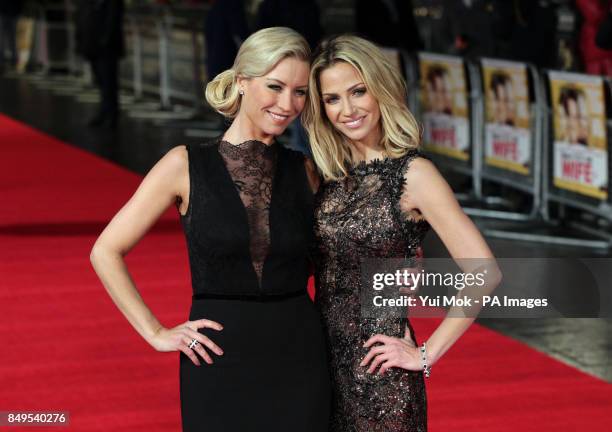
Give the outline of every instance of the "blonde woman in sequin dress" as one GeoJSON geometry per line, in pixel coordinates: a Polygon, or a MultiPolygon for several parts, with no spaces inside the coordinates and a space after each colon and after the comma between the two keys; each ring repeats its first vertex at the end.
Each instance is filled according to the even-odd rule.
{"type": "MultiPolygon", "coordinates": [[[[310,98],[302,117],[310,139],[314,159],[322,178],[315,205],[316,264],[317,304],[322,312],[330,356],[334,397],[331,430],[337,432],[421,432],[427,430],[427,414],[422,355],[409,320],[403,317],[362,318],[360,303],[360,263],[363,258],[415,257],[426,233],[433,228],[454,258],[493,258],[491,251],[475,226],[458,205],[451,189],[432,163],[421,155],[418,148],[420,139],[419,127],[405,104],[405,86],[399,74],[375,45],[356,36],[340,36],[322,43],[311,67],[309,88],[310,98]]],[[[472,323],[474,318],[448,318],[427,339],[425,355],[428,367],[434,366],[472,323]]]]}

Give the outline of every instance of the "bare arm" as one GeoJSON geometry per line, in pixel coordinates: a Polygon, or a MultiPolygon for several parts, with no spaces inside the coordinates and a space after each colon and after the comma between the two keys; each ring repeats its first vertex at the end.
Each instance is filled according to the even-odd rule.
{"type": "MultiPolygon", "coordinates": [[[[411,161],[410,169],[405,173],[406,183],[400,203],[403,212],[412,216],[421,213],[420,217],[425,218],[439,236],[464,273],[480,271],[480,266],[484,262],[488,271],[484,291],[493,290],[502,278],[491,251],[475,225],[463,211],[456,200],[450,187],[432,163],[422,157],[411,161]]],[[[392,367],[399,367],[409,370],[420,370],[423,366],[420,352],[410,337],[398,338],[378,334],[371,337],[364,346],[372,347],[361,363],[362,367],[370,364],[368,372],[373,373],[380,364],[379,375],[392,367]]],[[[427,342],[427,364],[431,366],[452,346],[474,321],[474,310],[466,317],[465,311],[458,307],[450,309],[446,317],[432,334],[427,342]]]]}
{"type": "Polygon", "coordinates": [[[170,205],[174,203],[178,197],[188,197],[189,183],[187,169],[186,150],[180,146],[169,151],[151,170],[144,179],[135,193],[113,218],[100,235],[93,246],[90,257],[93,266],[107,291],[117,306],[142,337],[148,341],[162,326],[143,301],[128,271],[123,258],[141,239],[170,205]]]}
{"type": "MultiPolygon", "coordinates": [[[[474,268],[468,268],[470,262],[486,262],[488,266],[488,289],[492,290],[501,280],[501,274],[495,263],[493,254],[477,228],[471,220],[463,211],[456,199],[451,188],[432,163],[424,158],[418,158],[411,162],[410,168],[406,173],[406,188],[401,204],[404,209],[417,209],[426,219],[440,238],[453,258],[466,273],[478,270],[474,268]],[[472,259],[477,258],[480,260],[468,261],[460,261],[467,258],[472,259]]],[[[460,318],[446,317],[430,337],[427,343],[428,349],[429,365],[435,363],[456,341],[474,321],[474,317],[460,318]]]]}
{"type": "MultiPolygon", "coordinates": [[[[159,335],[166,330],[143,301],[128,271],[124,257],[141,239],[167,209],[179,200],[182,213],[187,208],[189,193],[189,176],[187,150],[183,145],[174,148],[161,158],[145,177],[134,194],[113,218],[100,235],[93,246],[90,256],[91,263],[111,298],[136,331],[151,345],[161,351],[180,349],[193,359],[195,355],[183,342],[192,338],[198,339],[201,343],[208,344],[209,340],[196,331],[198,327],[208,326],[220,330],[220,325],[211,321],[206,323],[190,322],[162,338],[159,335]]],[[[207,360],[208,354],[199,353],[207,360]]]]}

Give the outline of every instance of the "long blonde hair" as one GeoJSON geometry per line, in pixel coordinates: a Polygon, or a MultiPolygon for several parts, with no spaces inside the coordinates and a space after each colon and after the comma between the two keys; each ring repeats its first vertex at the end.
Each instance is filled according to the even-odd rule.
{"type": "Polygon", "coordinates": [[[421,135],[421,129],[406,105],[406,85],[397,68],[393,66],[378,47],[365,39],[351,35],[342,35],[322,42],[311,66],[309,81],[309,99],[302,114],[302,121],[309,137],[314,159],[325,180],[335,180],[347,175],[349,167],[354,165],[350,144],[345,136],[336,130],[325,114],[320,85],[320,76],[322,72],[340,62],[346,62],[355,68],[364,82],[367,89],[378,101],[381,114],[382,146],[386,155],[393,158],[400,157],[410,150],[419,146],[421,135]]]}
{"type": "Polygon", "coordinates": [[[272,27],[257,31],[247,38],[240,47],[232,68],[221,73],[207,84],[205,95],[207,102],[218,112],[227,118],[235,118],[240,108],[241,98],[237,84],[237,77],[251,78],[263,76],[275,67],[278,62],[288,57],[294,57],[309,63],[311,53],[308,43],[300,34],[290,28],[282,27],[272,27]]]}

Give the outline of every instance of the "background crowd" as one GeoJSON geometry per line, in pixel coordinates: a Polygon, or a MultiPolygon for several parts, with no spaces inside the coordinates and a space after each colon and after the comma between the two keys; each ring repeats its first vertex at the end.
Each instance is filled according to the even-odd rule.
{"type": "MultiPolygon", "coordinates": [[[[207,38],[207,68],[210,76],[225,68],[234,57],[237,45],[251,33],[261,28],[276,25],[288,26],[300,31],[313,46],[321,37],[338,32],[339,28],[357,33],[384,46],[401,47],[408,51],[423,50],[473,57],[487,56],[530,62],[539,67],[576,71],[612,76],[612,0],[333,0],[324,2],[316,0],[299,0],[289,2],[278,0],[0,0],[0,68],[17,64],[16,36],[19,15],[36,17],[49,5],[70,7],[74,10],[85,8],[97,8],[105,4],[121,4],[127,10],[144,6],[165,6],[175,8],[195,7],[207,9],[207,18],[201,23],[207,38]],[[338,26],[329,11],[333,9],[348,18],[348,25],[338,26]]],[[[116,7],[102,8],[113,15],[100,21],[113,29],[122,30],[113,20],[120,19],[116,7]]],[[[97,31],[96,36],[102,36],[109,40],[109,32],[97,31]]],[[[91,31],[86,19],[76,23],[91,31]]],[[[79,14],[72,14],[72,20],[79,20],[79,14]]]]}

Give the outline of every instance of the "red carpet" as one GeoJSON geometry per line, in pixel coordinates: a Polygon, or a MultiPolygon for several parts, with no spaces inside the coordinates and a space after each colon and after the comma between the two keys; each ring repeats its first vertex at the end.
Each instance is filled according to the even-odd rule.
{"type": "MultiPolygon", "coordinates": [[[[65,144],[0,115],[0,308],[0,411],[20,410],[69,411],[71,418],[70,431],[180,431],[178,353],[158,353],[146,344],[117,310],[91,268],[88,255],[95,238],[138,185],[141,178],[99,158],[65,144]]],[[[612,386],[560,363],[517,342],[475,324],[434,369],[428,384],[430,431],[609,431],[612,423],[612,386]]],[[[173,327],[187,319],[191,292],[185,243],[175,209],[171,209],[127,258],[131,273],[146,302],[164,325],[173,327]]],[[[421,340],[431,332],[437,322],[419,319],[413,323],[421,340]]],[[[41,430],[33,427],[14,430],[41,430]]]]}

